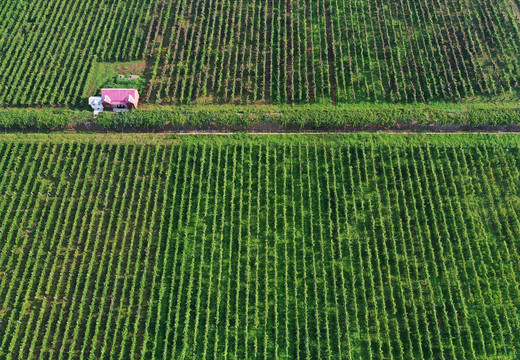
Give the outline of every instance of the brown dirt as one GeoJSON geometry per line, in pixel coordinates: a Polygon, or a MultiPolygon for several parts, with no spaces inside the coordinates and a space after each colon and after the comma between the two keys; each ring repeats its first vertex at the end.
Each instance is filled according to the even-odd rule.
{"type": "Polygon", "coordinates": [[[114,69],[120,74],[123,75],[127,75],[141,74],[143,73],[145,68],[146,68],[146,61],[142,60],[144,61],[134,62],[133,61],[130,65],[128,64],[122,64],[119,66],[114,69]]]}

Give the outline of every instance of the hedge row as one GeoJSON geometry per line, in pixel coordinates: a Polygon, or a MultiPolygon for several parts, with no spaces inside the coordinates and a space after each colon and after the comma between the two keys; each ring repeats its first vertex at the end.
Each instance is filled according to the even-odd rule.
{"type": "Polygon", "coordinates": [[[62,129],[75,121],[79,119],[87,119],[92,116],[91,112],[60,109],[44,109],[40,110],[30,109],[0,109],[0,128],[4,128],[9,129],[13,128],[24,129],[30,128],[45,129],[62,129]]]}
{"type": "Polygon", "coordinates": [[[256,124],[278,124],[284,126],[290,125],[301,127],[305,126],[322,127],[343,127],[348,126],[363,127],[371,125],[394,126],[398,123],[405,125],[416,124],[423,125],[427,124],[480,125],[499,125],[520,124],[520,108],[499,108],[483,109],[473,108],[463,111],[449,111],[429,108],[421,109],[402,108],[390,109],[352,109],[330,108],[296,108],[278,109],[274,111],[254,108],[250,110],[242,108],[230,109],[199,109],[182,108],[170,110],[138,110],[130,112],[119,113],[103,112],[97,117],[97,123],[106,128],[112,128],[129,126],[134,127],[159,127],[167,125],[216,126],[245,127],[256,124]]]}
{"type": "MultiPolygon", "coordinates": [[[[137,110],[119,113],[101,112],[96,119],[97,123],[107,129],[130,127],[153,128],[165,126],[169,124],[175,126],[219,127],[224,126],[235,127],[246,127],[256,124],[272,124],[301,127],[308,126],[323,128],[352,126],[358,128],[374,125],[393,127],[398,123],[404,125],[416,124],[421,125],[433,124],[442,125],[448,124],[459,125],[499,125],[520,124],[520,108],[470,108],[460,111],[452,111],[430,108],[383,108],[379,109],[345,108],[317,107],[271,108],[244,108],[240,107],[212,108],[197,107],[199,108],[182,107],[165,110],[137,110]]],[[[92,113],[87,111],[77,111],[61,109],[41,110],[17,109],[2,109],[0,113],[0,128],[16,128],[61,129],[74,122],[92,120],[92,113]]]]}

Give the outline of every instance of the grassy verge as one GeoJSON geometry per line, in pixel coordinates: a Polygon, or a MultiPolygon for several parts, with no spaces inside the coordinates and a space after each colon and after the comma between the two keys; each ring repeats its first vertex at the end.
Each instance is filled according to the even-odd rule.
{"type": "Polygon", "coordinates": [[[294,144],[304,142],[316,144],[335,145],[349,145],[371,144],[375,146],[402,146],[432,144],[447,145],[454,144],[462,146],[484,144],[517,146],[520,142],[520,134],[496,133],[489,134],[467,133],[443,134],[409,133],[405,134],[391,133],[371,133],[363,132],[344,134],[248,134],[242,133],[230,134],[184,134],[150,133],[82,133],[53,132],[51,133],[12,133],[0,134],[0,140],[7,142],[49,143],[69,143],[74,142],[100,144],[105,143],[162,145],[187,143],[243,144],[251,142],[269,144],[294,144]]]}

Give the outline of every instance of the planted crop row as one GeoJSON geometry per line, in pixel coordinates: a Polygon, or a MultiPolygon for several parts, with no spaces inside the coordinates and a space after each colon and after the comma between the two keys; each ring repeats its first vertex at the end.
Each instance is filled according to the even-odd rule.
{"type": "Polygon", "coordinates": [[[16,2],[9,2],[2,7],[0,25],[0,81],[1,85],[0,105],[77,105],[83,93],[88,74],[94,61],[132,60],[144,57],[143,53],[145,18],[150,14],[150,3],[138,0],[129,1],[122,4],[116,1],[57,1],[51,2],[43,0],[33,2],[25,7],[16,2]]]}
{"type": "Polygon", "coordinates": [[[115,143],[0,141],[0,231],[3,240],[0,246],[0,300],[0,356],[10,358],[208,358],[217,357],[252,358],[473,358],[510,357],[517,353],[520,336],[518,249],[519,224],[518,147],[480,142],[463,146],[457,143],[410,145],[313,141],[302,138],[298,141],[205,141],[150,145],[115,143]]]}
{"type": "MultiPolygon", "coordinates": [[[[519,88],[520,29],[517,2],[506,0],[439,0],[429,1],[394,0],[390,1],[342,0],[245,0],[153,1],[133,0],[122,3],[118,1],[61,1],[36,0],[24,7],[15,1],[7,1],[0,11],[0,105],[78,105],[83,95],[92,65],[97,61],[146,60],[148,68],[143,72],[148,84],[140,99],[145,101],[182,104],[191,103],[350,103],[366,101],[425,102],[436,99],[455,100],[484,95],[514,97],[519,88]]],[[[95,79],[105,74],[91,74],[95,79]]]]}
{"type": "Polygon", "coordinates": [[[509,93],[518,89],[520,38],[516,5],[508,1],[424,1],[396,0],[392,1],[298,0],[237,1],[217,0],[187,1],[168,8],[160,22],[162,36],[147,44],[151,69],[146,99],[166,103],[213,102],[236,103],[332,103],[365,101],[422,102],[434,99],[453,100],[481,95],[493,95],[509,93]]]}

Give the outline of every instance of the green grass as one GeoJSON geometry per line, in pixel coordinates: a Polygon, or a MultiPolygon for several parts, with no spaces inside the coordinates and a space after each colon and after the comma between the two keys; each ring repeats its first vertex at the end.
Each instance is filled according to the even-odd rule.
{"type": "MultiPolygon", "coordinates": [[[[110,87],[117,87],[113,80],[120,75],[138,75],[142,78],[145,65],[145,61],[130,61],[128,62],[94,62],[88,75],[83,95],[83,98],[87,98],[90,96],[100,95],[100,89],[106,85],[110,84],[110,87]]],[[[138,84],[138,87],[144,87],[144,84],[138,84]]],[[[140,82],[144,82],[146,80],[142,79],[140,82]]]]}
{"type": "Polygon", "coordinates": [[[25,358],[278,358],[516,358],[520,341],[518,240],[520,233],[519,136],[515,135],[257,135],[212,136],[87,134],[30,136],[10,135],[0,137],[0,302],[0,357],[25,358]]]}

